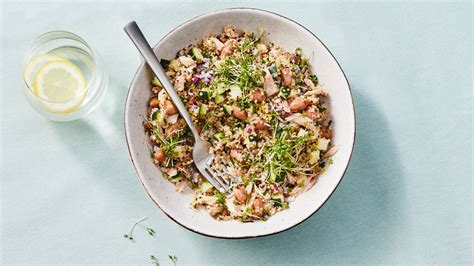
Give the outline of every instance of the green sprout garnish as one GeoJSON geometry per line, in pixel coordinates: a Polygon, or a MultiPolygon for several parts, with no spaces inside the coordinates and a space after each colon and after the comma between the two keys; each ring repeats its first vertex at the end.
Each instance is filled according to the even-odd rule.
{"type": "Polygon", "coordinates": [[[152,262],[153,265],[158,266],[160,265],[157,258],[153,255],[151,255],[150,258],[152,262]]]}
{"type": "Polygon", "coordinates": [[[181,140],[181,136],[182,130],[176,131],[166,136],[163,136],[159,131],[158,127],[154,127],[153,132],[154,135],[159,139],[161,143],[160,148],[165,154],[168,158],[168,160],[166,164],[167,166],[171,165],[172,167],[174,164],[174,160],[172,160],[180,155],[175,151],[176,146],[181,143],[186,142],[186,140],[182,139],[181,140]]]}
{"type": "Polygon", "coordinates": [[[294,173],[306,171],[307,169],[299,167],[297,166],[302,164],[302,160],[301,156],[304,152],[307,142],[307,135],[293,137],[290,133],[291,127],[287,126],[281,130],[278,120],[273,123],[274,140],[265,144],[257,154],[254,164],[264,169],[264,171],[268,173],[268,177],[272,182],[281,183],[285,180],[287,173],[294,173]]]}
{"type": "Polygon", "coordinates": [[[176,255],[171,256],[173,255],[168,255],[169,259],[173,262],[174,266],[178,265],[177,264],[177,261],[178,259],[176,255]]]}
{"type": "MultiPolygon", "coordinates": [[[[241,108],[248,108],[250,103],[249,94],[253,88],[262,86],[262,70],[255,65],[256,56],[249,54],[243,54],[236,59],[225,58],[223,63],[217,69],[215,75],[216,80],[215,84],[223,83],[228,85],[235,84],[241,88],[242,92],[242,97],[238,100],[241,108]]],[[[217,85],[215,85],[213,89],[217,90],[217,85]]]]}
{"type": "Polygon", "coordinates": [[[123,237],[127,239],[132,241],[134,240],[133,233],[136,226],[140,226],[146,230],[150,236],[154,236],[156,232],[155,231],[155,230],[147,226],[142,224],[142,222],[148,219],[148,217],[144,217],[136,221],[132,221],[133,223],[128,233],[123,235],[123,237]]]}
{"type": "Polygon", "coordinates": [[[225,194],[223,193],[221,193],[217,191],[216,190],[215,195],[217,199],[216,198],[216,203],[219,205],[224,205],[225,203],[225,194]]]}

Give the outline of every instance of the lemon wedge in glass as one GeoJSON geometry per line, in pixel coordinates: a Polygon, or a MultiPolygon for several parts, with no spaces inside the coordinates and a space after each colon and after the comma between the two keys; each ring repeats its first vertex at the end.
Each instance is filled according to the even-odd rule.
{"type": "Polygon", "coordinates": [[[40,98],[42,102],[49,111],[57,113],[69,113],[78,109],[82,103],[87,93],[87,83],[81,70],[69,61],[65,59],[45,63],[38,71],[35,78],[33,88],[35,94],[40,98]]]}

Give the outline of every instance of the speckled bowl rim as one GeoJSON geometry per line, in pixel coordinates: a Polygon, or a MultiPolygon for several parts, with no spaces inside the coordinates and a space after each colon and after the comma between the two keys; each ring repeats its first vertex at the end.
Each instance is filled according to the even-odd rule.
{"type": "Polygon", "coordinates": [[[150,199],[174,222],[192,232],[208,237],[222,239],[247,239],[256,238],[274,235],[291,229],[303,223],[311,217],[323,207],[336,190],[344,177],[353,155],[355,143],[357,126],[356,121],[356,115],[354,101],[351,88],[346,75],[338,61],[324,43],[313,33],[308,29],[299,23],[289,18],[274,12],[256,8],[242,7],[234,7],[232,8],[225,8],[212,11],[196,16],[176,26],[160,39],[153,49],[157,46],[169,35],[175,32],[179,28],[193,22],[193,21],[202,17],[227,11],[236,10],[251,10],[268,13],[279,17],[300,27],[317,39],[329,53],[336,62],[344,77],[346,83],[348,87],[352,105],[353,113],[354,128],[351,151],[350,152],[349,159],[341,176],[337,184],[332,191],[319,207],[316,210],[301,221],[287,228],[273,232],[259,235],[254,235],[234,237],[230,237],[216,236],[211,234],[207,234],[190,228],[182,224],[161,208],[158,202],[154,200],[150,193],[144,184],[136,165],[130,149],[130,144],[128,138],[128,132],[126,118],[129,108],[130,95],[134,84],[139,72],[145,65],[144,59],[135,73],[128,90],[124,112],[124,121],[125,137],[130,158],[138,178],[140,182],[150,199]]]}

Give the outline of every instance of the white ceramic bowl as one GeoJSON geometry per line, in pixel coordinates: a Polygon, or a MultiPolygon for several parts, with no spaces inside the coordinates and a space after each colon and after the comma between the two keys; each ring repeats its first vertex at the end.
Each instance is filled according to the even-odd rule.
{"type": "Polygon", "coordinates": [[[157,58],[173,59],[178,50],[212,33],[219,33],[225,25],[233,25],[238,28],[254,31],[261,27],[269,33],[267,40],[283,47],[289,52],[300,46],[306,55],[311,55],[311,64],[320,81],[329,93],[333,124],[333,141],[339,150],[333,158],[334,162],[310,190],[300,195],[295,201],[290,203],[290,209],[277,213],[265,222],[244,223],[237,221],[215,221],[207,212],[195,210],[190,206],[192,191],[179,193],[175,191],[175,186],[164,178],[152,160],[143,125],[150,93],[150,81],[153,76],[147,65],[141,64],[130,86],[125,109],[125,125],[126,137],[132,161],[140,180],[149,196],[171,219],[188,229],[207,236],[223,238],[247,238],[274,234],[290,228],[302,222],[318,210],[329,198],[340,182],[351,158],[355,137],[355,116],[353,102],[348,82],[339,64],[324,44],[308,30],[294,21],[274,13],[256,9],[237,8],[214,11],[194,18],[180,25],[167,34],[154,48],[157,58]]]}

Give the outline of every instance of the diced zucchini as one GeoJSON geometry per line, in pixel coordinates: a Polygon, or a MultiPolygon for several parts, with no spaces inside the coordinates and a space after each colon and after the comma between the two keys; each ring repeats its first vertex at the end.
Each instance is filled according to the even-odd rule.
{"type": "Polygon", "coordinates": [[[286,173],[284,171],[280,171],[278,172],[274,171],[270,173],[269,181],[272,183],[276,183],[283,182],[286,176],[286,173]]]}
{"type": "Polygon", "coordinates": [[[207,112],[208,110],[208,106],[205,104],[201,104],[199,108],[199,114],[200,116],[204,116],[207,112]]]}
{"type": "Polygon", "coordinates": [[[220,103],[224,102],[225,101],[225,97],[222,95],[219,94],[215,96],[214,99],[215,103],[219,104],[220,103]]]}
{"type": "Polygon", "coordinates": [[[274,76],[278,75],[277,74],[277,71],[275,63],[273,63],[268,69],[269,72],[274,76]]]}
{"type": "Polygon", "coordinates": [[[225,138],[225,136],[222,132],[218,132],[214,134],[214,138],[219,139],[217,140],[221,140],[225,138]]]}
{"type": "Polygon", "coordinates": [[[224,112],[229,116],[231,116],[233,112],[232,107],[233,106],[228,105],[224,105],[223,108],[224,108],[224,112]]]}
{"type": "Polygon", "coordinates": [[[170,168],[167,173],[170,178],[173,178],[178,175],[178,170],[175,168],[170,168]]]}
{"type": "Polygon", "coordinates": [[[209,92],[205,90],[201,90],[198,95],[200,98],[200,99],[204,100],[208,100],[209,98],[209,92]]]}
{"type": "Polygon", "coordinates": [[[311,164],[315,164],[319,161],[320,157],[320,153],[319,150],[315,150],[315,151],[310,152],[309,157],[309,163],[311,164]]]}
{"type": "Polygon", "coordinates": [[[169,177],[172,179],[176,179],[181,177],[182,176],[181,172],[177,172],[177,174],[173,176],[169,177]]]}
{"type": "Polygon", "coordinates": [[[200,190],[204,193],[213,188],[213,187],[209,182],[205,181],[200,185],[200,190]]]}
{"type": "Polygon", "coordinates": [[[272,202],[273,201],[275,206],[280,207],[278,206],[283,206],[284,200],[284,196],[280,194],[275,196],[272,198],[272,202]]]}
{"type": "Polygon", "coordinates": [[[297,49],[296,47],[295,53],[297,56],[301,56],[302,54],[302,50],[299,46],[297,49]]]}
{"type": "Polygon", "coordinates": [[[282,171],[280,171],[276,176],[275,182],[282,182],[284,181],[286,176],[286,172],[282,171]]]}
{"type": "Polygon", "coordinates": [[[161,66],[166,70],[168,67],[170,63],[170,60],[162,59],[160,61],[161,66]]]}
{"type": "Polygon", "coordinates": [[[153,77],[155,78],[151,81],[152,85],[156,87],[157,86],[162,88],[163,86],[159,80],[158,81],[157,77],[153,77]]]}
{"type": "Polygon", "coordinates": [[[241,86],[235,85],[237,84],[233,84],[229,86],[230,90],[229,97],[230,95],[230,98],[235,100],[236,99],[242,97],[242,91],[240,87],[241,86]]]}
{"type": "Polygon", "coordinates": [[[274,183],[276,179],[276,175],[277,176],[275,172],[271,171],[273,172],[270,172],[270,177],[267,179],[272,183],[274,183]]]}
{"type": "Polygon", "coordinates": [[[228,88],[226,87],[228,86],[223,83],[218,83],[216,91],[217,94],[224,94],[227,90],[228,88]]]}
{"type": "Polygon", "coordinates": [[[203,58],[203,56],[200,50],[201,49],[199,49],[195,47],[194,46],[191,50],[192,55],[193,55],[196,60],[202,60],[203,58]]]}

